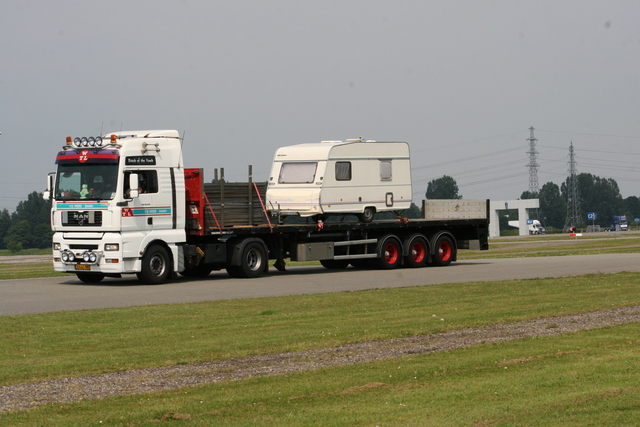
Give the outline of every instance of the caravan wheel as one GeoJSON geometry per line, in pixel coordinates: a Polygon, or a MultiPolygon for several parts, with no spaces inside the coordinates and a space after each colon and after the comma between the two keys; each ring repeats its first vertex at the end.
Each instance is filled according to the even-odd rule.
{"type": "Polygon", "coordinates": [[[364,223],[368,223],[372,221],[374,217],[375,213],[375,208],[373,207],[365,207],[362,213],[358,215],[360,221],[364,223]]]}

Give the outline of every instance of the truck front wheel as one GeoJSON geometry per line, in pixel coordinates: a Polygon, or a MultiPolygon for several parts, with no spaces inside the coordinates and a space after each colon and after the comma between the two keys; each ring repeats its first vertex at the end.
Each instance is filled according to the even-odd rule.
{"type": "Polygon", "coordinates": [[[78,279],[85,283],[98,283],[104,279],[105,275],[100,273],[76,273],[78,279]]]}
{"type": "Polygon", "coordinates": [[[168,253],[166,249],[159,245],[153,245],[146,250],[142,260],[142,268],[141,272],[137,274],[138,278],[143,282],[149,284],[159,284],[164,282],[169,277],[171,261],[168,253]]]}

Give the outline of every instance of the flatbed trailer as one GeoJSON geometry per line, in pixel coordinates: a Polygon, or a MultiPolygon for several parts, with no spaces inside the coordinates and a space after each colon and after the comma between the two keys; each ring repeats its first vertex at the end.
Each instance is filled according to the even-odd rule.
{"type": "Polygon", "coordinates": [[[213,270],[226,269],[232,277],[257,277],[268,270],[267,259],[275,260],[276,269],[285,270],[285,259],[293,261],[318,261],[327,268],[340,269],[349,267],[390,269],[401,267],[445,266],[456,260],[458,249],[488,250],[488,200],[436,200],[423,202],[423,218],[411,219],[400,216],[394,220],[374,220],[370,222],[347,220],[345,215],[318,222],[308,219],[306,223],[280,224],[277,217],[268,212],[263,205],[265,186],[250,181],[243,183],[226,183],[222,175],[218,184],[205,184],[202,180],[202,169],[186,169],[185,174],[188,191],[187,204],[195,206],[187,215],[187,242],[184,247],[186,264],[182,274],[193,276],[206,276],[213,270]]]}

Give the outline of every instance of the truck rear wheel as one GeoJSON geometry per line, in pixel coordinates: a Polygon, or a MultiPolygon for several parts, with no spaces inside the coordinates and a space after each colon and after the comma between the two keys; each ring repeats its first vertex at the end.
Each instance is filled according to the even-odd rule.
{"type": "Polygon", "coordinates": [[[382,239],[379,244],[379,248],[378,252],[379,256],[376,260],[377,262],[377,266],[382,269],[390,269],[397,268],[400,264],[402,260],[402,248],[400,242],[397,237],[391,235],[382,239]]]}
{"type": "Polygon", "coordinates": [[[433,259],[433,264],[439,266],[447,266],[451,263],[455,256],[455,247],[452,240],[449,236],[444,235],[439,237],[436,244],[435,249],[436,250],[433,259]]]}
{"type": "Polygon", "coordinates": [[[98,283],[104,279],[105,275],[106,274],[98,273],[83,273],[79,272],[81,273],[76,273],[78,279],[85,283],[98,283]]]}
{"type": "Polygon", "coordinates": [[[416,235],[412,236],[407,245],[408,252],[405,258],[405,264],[410,267],[422,267],[426,266],[428,246],[426,239],[420,235],[416,235]]]}
{"type": "Polygon", "coordinates": [[[267,262],[267,256],[264,248],[259,242],[250,242],[245,245],[240,260],[240,265],[227,267],[227,271],[231,277],[252,278],[259,277],[265,269],[267,262]]]}
{"type": "Polygon", "coordinates": [[[169,277],[171,261],[168,253],[166,249],[159,245],[153,245],[145,251],[142,260],[142,268],[141,272],[137,274],[138,278],[143,282],[149,284],[159,284],[164,282],[169,277]]]}

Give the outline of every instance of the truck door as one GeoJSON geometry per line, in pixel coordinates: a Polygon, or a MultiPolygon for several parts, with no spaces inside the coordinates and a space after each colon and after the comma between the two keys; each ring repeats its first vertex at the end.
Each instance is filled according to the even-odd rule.
{"type": "Polygon", "coordinates": [[[125,199],[130,199],[128,207],[123,210],[123,229],[145,231],[163,229],[170,229],[172,226],[172,211],[171,182],[168,170],[156,170],[147,169],[143,170],[130,170],[125,173],[125,199]],[[131,200],[129,195],[130,191],[129,186],[129,175],[133,173],[137,174],[139,182],[138,197],[131,200]],[[167,177],[163,177],[166,173],[167,177]]]}

